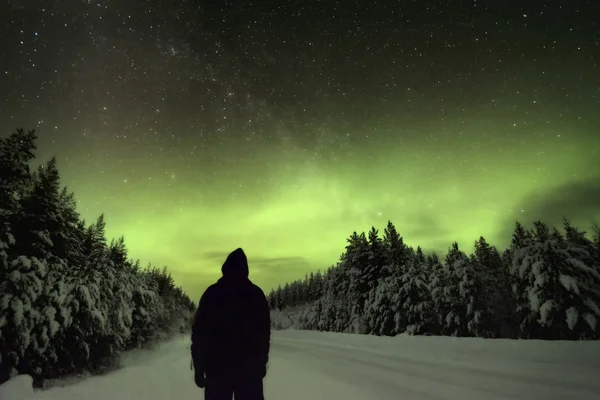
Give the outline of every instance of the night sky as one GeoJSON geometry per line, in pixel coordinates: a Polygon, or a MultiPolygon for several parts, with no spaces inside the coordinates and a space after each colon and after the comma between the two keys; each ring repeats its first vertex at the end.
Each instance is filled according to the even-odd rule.
{"type": "Polygon", "coordinates": [[[559,222],[564,215],[586,230],[600,215],[600,7],[599,1],[560,0],[502,1],[334,1],[220,1],[129,0],[3,1],[0,10],[0,134],[4,137],[19,127],[37,130],[40,162],[56,155],[64,183],[76,194],[81,215],[91,222],[104,211],[109,237],[124,235],[132,257],[168,267],[193,298],[218,277],[226,253],[240,246],[246,250],[251,264],[251,278],[265,290],[336,262],[353,230],[361,231],[393,221],[408,243],[444,253],[454,239],[468,252],[480,234],[499,246],[507,245],[515,220],[559,222]]]}

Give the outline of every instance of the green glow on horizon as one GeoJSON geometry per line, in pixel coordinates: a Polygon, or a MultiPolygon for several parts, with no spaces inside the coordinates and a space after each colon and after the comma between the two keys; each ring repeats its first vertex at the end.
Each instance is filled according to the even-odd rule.
{"type": "MultiPolygon", "coordinates": [[[[96,177],[64,166],[64,160],[58,159],[64,183],[75,193],[80,205],[79,212],[90,222],[104,211],[107,221],[108,237],[124,235],[130,256],[158,266],[167,265],[177,281],[194,298],[220,276],[220,267],[227,252],[242,246],[249,256],[251,278],[265,290],[334,264],[344,250],[345,240],[353,231],[364,231],[374,226],[382,232],[388,220],[393,222],[408,244],[443,253],[455,239],[465,251],[470,252],[474,241],[481,235],[493,244],[505,248],[514,222],[517,218],[525,223],[537,218],[551,222],[560,222],[561,215],[536,215],[529,197],[549,193],[565,184],[594,177],[594,169],[589,166],[599,156],[591,151],[592,139],[571,144],[555,138],[554,145],[544,145],[544,154],[534,145],[523,146],[511,152],[501,152],[493,142],[462,148],[447,142],[415,143],[402,147],[385,144],[364,149],[363,153],[340,156],[334,162],[290,160],[288,154],[296,154],[297,149],[276,153],[274,148],[263,150],[263,162],[247,168],[222,168],[220,173],[243,184],[239,189],[232,186],[231,179],[200,184],[185,175],[185,168],[171,168],[172,174],[157,171],[169,169],[164,165],[144,166],[143,160],[129,161],[140,170],[154,171],[154,179],[127,178],[121,167],[96,177]],[[98,186],[106,185],[103,199],[98,197],[98,186]]],[[[586,215],[582,221],[568,209],[563,213],[583,228],[588,228],[590,219],[600,217],[600,210],[596,209],[594,215],[586,215]]]]}

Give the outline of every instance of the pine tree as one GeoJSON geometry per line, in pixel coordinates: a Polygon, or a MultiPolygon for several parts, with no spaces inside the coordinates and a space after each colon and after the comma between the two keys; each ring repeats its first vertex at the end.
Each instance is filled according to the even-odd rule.
{"type": "Polygon", "coordinates": [[[530,262],[527,254],[533,242],[532,234],[524,228],[519,222],[516,222],[509,249],[504,254],[503,260],[510,263],[511,281],[512,290],[515,297],[516,308],[515,311],[515,318],[518,324],[518,336],[522,338],[529,338],[531,334],[528,330],[532,317],[529,311],[529,304],[528,291],[532,282],[527,274],[527,270],[530,262]]]}
{"type": "Polygon", "coordinates": [[[510,271],[508,265],[503,264],[502,257],[495,247],[489,245],[483,237],[475,242],[474,251],[471,260],[476,275],[482,286],[483,302],[483,306],[486,312],[482,317],[482,323],[486,328],[486,335],[507,337],[511,336],[514,324],[513,315],[516,308],[516,302],[511,287],[510,271]]]}
{"type": "Polygon", "coordinates": [[[436,286],[434,289],[435,293],[433,296],[437,312],[441,319],[442,333],[448,335],[457,335],[461,330],[461,325],[465,325],[465,321],[461,320],[461,307],[459,291],[459,286],[460,278],[457,272],[467,260],[466,255],[458,249],[458,244],[454,242],[445,258],[443,271],[438,272],[438,277],[433,281],[436,286]]]}
{"type": "Polygon", "coordinates": [[[267,296],[268,304],[269,304],[269,308],[271,311],[276,309],[276,302],[275,291],[276,290],[272,289],[267,296]]]}
{"type": "MultiPolygon", "coordinates": [[[[11,261],[5,280],[0,283],[0,358],[2,362],[0,366],[0,378],[2,383],[22,370],[29,370],[37,366],[31,356],[32,341],[32,335],[41,322],[42,317],[35,305],[39,298],[43,293],[44,288],[43,284],[47,269],[46,261],[32,257],[20,256],[11,261]]],[[[49,332],[41,337],[33,335],[35,350],[48,345],[48,343],[57,329],[55,324],[51,323],[49,332]]]]}
{"type": "MultiPolygon", "coordinates": [[[[368,298],[373,297],[373,293],[380,284],[382,280],[386,275],[386,270],[388,270],[385,258],[385,249],[382,241],[378,236],[378,231],[373,227],[368,235],[368,241],[369,245],[368,250],[368,262],[367,267],[363,270],[363,274],[359,277],[366,282],[367,290],[365,302],[368,302],[368,298]]],[[[375,308],[372,308],[372,312],[370,317],[366,316],[366,314],[362,320],[363,328],[360,329],[366,333],[370,333],[371,322],[368,318],[377,318],[377,316],[372,314],[378,311],[375,310],[383,310],[382,306],[374,304],[375,308]]],[[[362,309],[358,307],[358,311],[362,317],[365,313],[366,307],[362,309]]]]}
{"type": "Polygon", "coordinates": [[[373,269],[369,259],[369,243],[364,233],[358,234],[355,231],[347,240],[346,252],[342,255],[339,267],[341,274],[337,275],[338,282],[335,285],[347,288],[347,298],[349,309],[344,310],[344,313],[348,313],[351,317],[354,331],[359,331],[363,329],[363,322],[361,317],[364,312],[364,308],[369,292],[372,287],[372,283],[369,279],[374,275],[373,269]]]}
{"type": "Polygon", "coordinates": [[[407,248],[402,238],[390,220],[387,225],[384,231],[383,241],[384,251],[384,261],[385,269],[382,271],[384,276],[391,276],[397,269],[399,276],[405,273],[403,269],[407,262],[407,248]]]}
{"type": "MultiPolygon", "coordinates": [[[[522,313],[521,336],[529,338],[556,339],[575,339],[597,337],[597,322],[600,316],[600,312],[593,288],[593,282],[598,280],[598,272],[578,259],[586,251],[568,242],[557,230],[551,231],[545,223],[535,221],[530,241],[524,242],[525,246],[513,248],[513,270],[519,282],[517,289],[521,293],[519,309],[522,313]]],[[[572,231],[571,237],[576,238],[572,231]]]]}
{"type": "Polygon", "coordinates": [[[568,295],[568,301],[563,306],[567,311],[567,324],[570,330],[569,335],[578,338],[600,338],[600,290],[600,270],[596,264],[594,242],[586,237],[586,233],[572,226],[568,220],[564,218],[565,242],[566,249],[565,260],[565,269],[559,277],[559,281],[566,290],[575,292],[576,296],[568,295]]]}
{"type": "MultiPolygon", "coordinates": [[[[19,226],[19,218],[22,213],[20,200],[31,179],[29,163],[34,157],[36,135],[34,131],[24,133],[23,129],[19,129],[7,138],[0,138],[0,290],[9,280],[8,276],[15,268],[10,264],[15,257],[21,254],[16,247],[14,228],[19,226]]],[[[0,293],[6,293],[1,289],[0,293]]]]}
{"type": "MultiPolygon", "coordinates": [[[[594,269],[600,274],[600,226],[596,225],[593,227],[594,232],[592,250],[592,256],[594,269]]],[[[600,292],[600,287],[596,289],[600,292]]]]}
{"type": "Polygon", "coordinates": [[[283,290],[281,286],[278,286],[277,290],[276,291],[276,306],[279,311],[280,311],[284,308],[283,297],[283,290]]]}
{"type": "Polygon", "coordinates": [[[29,163],[34,157],[36,135],[34,130],[27,133],[22,129],[18,129],[16,133],[11,134],[8,138],[0,139],[0,218],[0,222],[5,223],[10,221],[4,219],[11,215],[15,215],[19,213],[19,200],[23,192],[23,188],[27,185],[31,178],[29,163]]]}
{"type": "Polygon", "coordinates": [[[349,332],[351,329],[351,318],[350,320],[351,311],[354,306],[352,293],[349,287],[351,280],[348,271],[348,266],[341,262],[338,266],[330,269],[326,285],[323,308],[325,321],[324,325],[330,330],[336,332],[349,332]]]}
{"type": "Polygon", "coordinates": [[[364,319],[368,325],[368,329],[366,333],[382,336],[393,336],[400,332],[396,320],[397,316],[403,314],[399,308],[400,304],[397,298],[400,286],[400,280],[396,277],[386,277],[381,280],[378,286],[372,289],[369,293],[365,306],[365,312],[364,319]]]}
{"type": "MultiPolygon", "coordinates": [[[[403,320],[406,327],[406,331],[411,334],[417,335],[432,331],[433,307],[430,289],[430,282],[431,271],[421,248],[417,247],[416,253],[409,261],[408,267],[402,275],[400,279],[402,285],[399,291],[400,309],[404,316],[403,320]]],[[[399,315],[395,318],[398,322],[400,316],[399,315]]]]}

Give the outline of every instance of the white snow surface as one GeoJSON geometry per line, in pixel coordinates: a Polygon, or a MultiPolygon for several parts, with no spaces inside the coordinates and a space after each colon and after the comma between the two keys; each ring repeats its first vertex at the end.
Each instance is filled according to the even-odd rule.
{"type": "MultiPolygon", "coordinates": [[[[265,399],[310,399],[383,400],[458,399],[462,400],[511,399],[579,400],[600,399],[600,342],[556,342],[436,337],[416,337],[404,335],[388,338],[358,335],[301,331],[273,332],[271,356],[265,386],[265,399]]],[[[41,400],[134,399],[156,400],[171,399],[185,400],[203,399],[203,392],[194,385],[189,352],[190,336],[181,336],[152,350],[137,350],[126,353],[121,360],[122,368],[104,375],[86,378],[42,391],[32,391],[30,376],[19,376],[0,386],[0,400],[41,400]]]]}

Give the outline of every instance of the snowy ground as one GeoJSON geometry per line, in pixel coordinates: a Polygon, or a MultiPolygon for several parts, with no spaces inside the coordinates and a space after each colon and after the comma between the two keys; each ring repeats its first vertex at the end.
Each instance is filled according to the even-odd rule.
{"type": "MultiPolygon", "coordinates": [[[[580,400],[600,398],[600,342],[561,342],[517,341],[404,336],[389,338],[310,332],[287,331],[274,333],[270,363],[265,385],[266,400],[325,399],[339,398],[347,400],[474,399],[535,399],[580,400]]],[[[194,386],[190,368],[189,337],[182,337],[164,344],[153,351],[136,351],[128,353],[122,360],[124,368],[100,377],[93,377],[67,386],[31,393],[29,377],[19,377],[0,387],[0,400],[144,399],[149,400],[177,399],[182,400],[203,399],[202,391],[194,386]]]]}

